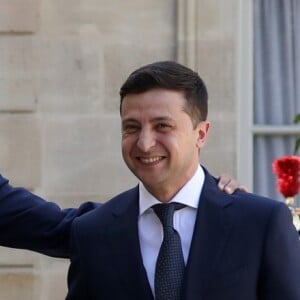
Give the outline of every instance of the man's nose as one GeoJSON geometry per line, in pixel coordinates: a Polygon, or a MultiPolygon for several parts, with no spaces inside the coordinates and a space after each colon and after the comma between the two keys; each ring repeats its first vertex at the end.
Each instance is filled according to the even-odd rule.
{"type": "Polygon", "coordinates": [[[155,138],[155,134],[150,131],[151,130],[146,129],[145,130],[141,130],[141,131],[138,138],[137,145],[141,151],[146,152],[150,151],[152,147],[154,147],[156,142],[155,138]]]}

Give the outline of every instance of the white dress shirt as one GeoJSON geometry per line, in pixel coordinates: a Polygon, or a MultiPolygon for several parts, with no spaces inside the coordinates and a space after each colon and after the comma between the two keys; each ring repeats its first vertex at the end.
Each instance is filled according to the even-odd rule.
{"type": "MultiPolygon", "coordinates": [[[[154,294],[154,284],[155,266],[160,247],[163,239],[163,229],[160,221],[151,207],[156,204],[160,203],[153,195],[149,193],[141,182],[139,184],[139,210],[140,208],[138,224],[139,238],[143,262],[153,294],[154,294]]],[[[182,247],[185,264],[187,263],[196,217],[199,199],[202,190],[204,179],[204,171],[199,165],[193,177],[184,185],[172,199],[170,202],[175,202],[185,204],[185,208],[175,211],[173,223],[181,238],[182,247]]]]}

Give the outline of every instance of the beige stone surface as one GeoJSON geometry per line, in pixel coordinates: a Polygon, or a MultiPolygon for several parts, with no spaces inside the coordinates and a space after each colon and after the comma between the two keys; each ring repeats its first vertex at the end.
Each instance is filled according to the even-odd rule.
{"type": "Polygon", "coordinates": [[[31,112],[35,110],[37,101],[35,93],[35,82],[31,79],[2,79],[0,82],[0,99],[1,97],[0,106],[0,111],[7,112],[31,112]]]}
{"type": "Polygon", "coordinates": [[[204,74],[203,78],[207,84],[209,93],[209,111],[208,118],[211,122],[211,129],[207,145],[203,150],[203,159],[205,163],[214,173],[218,174],[226,172],[234,176],[236,169],[236,113],[234,79],[234,73],[235,67],[232,55],[233,50],[229,41],[222,42],[218,41],[210,41],[201,45],[201,52],[204,53],[199,62],[199,66],[198,70],[199,74],[204,74]],[[211,56],[207,55],[209,52],[211,56]],[[232,74],[230,77],[228,74],[232,74]]]}
{"type": "Polygon", "coordinates": [[[33,300],[37,299],[35,293],[35,288],[36,276],[31,268],[18,268],[20,269],[12,268],[0,268],[0,299],[7,300],[33,300]]]}
{"type": "Polygon", "coordinates": [[[47,113],[93,113],[101,110],[102,104],[102,94],[100,87],[103,80],[102,72],[103,66],[100,66],[101,50],[99,44],[93,44],[93,39],[97,38],[97,32],[85,32],[89,30],[82,30],[80,35],[76,36],[64,36],[56,38],[44,38],[36,41],[37,62],[39,70],[37,78],[37,94],[39,111],[47,113]],[[87,38],[90,39],[90,44],[86,43],[87,38]]]}
{"type": "Polygon", "coordinates": [[[198,17],[197,38],[195,44],[197,51],[197,71],[207,85],[209,96],[209,109],[208,118],[212,124],[207,145],[202,151],[201,162],[209,168],[213,173],[218,174],[226,172],[235,177],[237,164],[236,157],[236,136],[237,132],[236,125],[237,120],[236,117],[236,66],[235,62],[236,52],[236,34],[237,4],[234,0],[223,3],[223,2],[204,0],[202,3],[203,7],[198,7],[198,17]]]}
{"type": "Polygon", "coordinates": [[[31,33],[37,30],[38,17],[38,0],[0,0],[0,32],[4,32],[31,33]]]}
{"type": "Polygon", "coordinates": [[[38,275],[39,283],[39,289],[37,289],[37,299],[46,300],[61,300],[65,299],[67,292],[67,272],[69,264],[68,260],[62,259],[52,259],[46,258],[39,266],[36,270],[38,275]]]}
{"type": "Polygon", "coordinates": [[[40,185],[41,173],[41,146],[39,122],[37,118],[33,115],[21,115],[0,114],[0,168],[1,172],[11,179],[12,184],[23,186],[31,189],[40,185]]]}
{"type": "Polygon", "coordinates": [[[33,44],[31,36],[11,36],[8,35],[4,36],[0,36],[0,63],[1,67],[0,76],[0,111],[16,112],[23,111],[34,111],[36,107],[36,87],[34,75],[35,73],[35,66],[33,54],[33,44]]]}
{"type": "Polygon", "coordinates": [[[19,249],[14,249],[10,248],[0,247],[0,269],[1,271],[1,266],[16,266],[20,265],[23,266],[32,267],[42,256],[39,254],[35,253],[31,251],[19,249]]]}

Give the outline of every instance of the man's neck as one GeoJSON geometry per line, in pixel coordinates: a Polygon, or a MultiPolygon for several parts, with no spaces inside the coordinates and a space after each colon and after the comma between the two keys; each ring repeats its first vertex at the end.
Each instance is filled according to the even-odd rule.
{"type": "Polygon", "coordinates": [[[185,178],[179,183],[168,184],[162,183],[155,186],[150,186],[143,183],[148,192],[153,195],[156,199],[163,203],[167,203],[171,201],[174,197],[182,188],[195,174],[197,170],[197,168],[196,168],[193,173],[185,178]]]}

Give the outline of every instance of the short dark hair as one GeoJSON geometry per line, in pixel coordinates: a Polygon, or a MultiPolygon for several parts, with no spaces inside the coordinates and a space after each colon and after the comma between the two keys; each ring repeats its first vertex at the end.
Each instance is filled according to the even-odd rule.
{"type": "Polygon", "coordinates": [[[192,70],[178,63],[171,61],[161,61],[146,65],[132,72],[122,86],[120,90],[120,112],[123,99],[126,95],[143,93],[152,89],[159,88],[167,89],[171,90],[182,91],[184,96],[187,101],[186,111],[190,116],[195,127],[200,122],[206,120],[208,109],[208,93],[205,84],[198,74],[192,70]]]}

